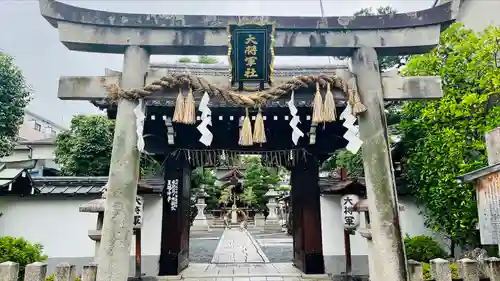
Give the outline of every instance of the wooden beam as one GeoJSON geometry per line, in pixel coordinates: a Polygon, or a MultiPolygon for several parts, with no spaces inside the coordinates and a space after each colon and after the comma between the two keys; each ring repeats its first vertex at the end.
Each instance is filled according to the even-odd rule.
{"type": "MultiPolygon", "coordinates": [[[[384,100],[406,100],[429,99],[437,99],[442,97],[441,80],[439,76],[426,76],[424,77],[382,77],[382,82],[384,94],[384,100]]],[[[106,85],[119,84],[121,80],[119,73],[117,71],[116,75],[106,76],[85,76],[73,77],[69,76],[61,77],[59,81],[58,97],[63,100],[100,100],[107,97],[107,93],[104,87],[106,85]]],[[[214,84],[224,88],[230,87],[226,76],[200,76],[214,84]]],[[[174,88],[165,95],[152,95],[146,99],[175,100],[177,92],[174,88]]],[[[161,78],[161,76],[151,75],[146,76],[146,85],[161,78]]],[[[334,91],[336,101],[346,100],[345,94],[339,91],[334,91]]],[[[294,78],[285,76],[283,77],[276,77],[275,81],[276,85],[294,78]]]]}

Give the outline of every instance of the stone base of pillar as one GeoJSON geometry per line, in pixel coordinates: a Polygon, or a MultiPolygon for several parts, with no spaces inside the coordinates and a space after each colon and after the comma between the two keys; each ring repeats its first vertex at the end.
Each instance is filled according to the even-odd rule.
{"type": "Polygon", "coordinates": [[[199,219],[195,218],[191,227],[192,230],[204,230],[209,231],[210,229],[208,222],[206,218],[201,218],[199,219]]]}
{"type": "Polygon", "coordinates": [[[269,219],[265,221],[264,229],[264,233],[278,233],[283,232],[283,230],[279,220],[269,220],[269,219]]]}
{"type": "Polygon", "coordinates": [[[264,227],[265,225],[265,218],[263,214],[257,213],[256,215],[255,213],[254,219],[254,223],[256,227],[264,227]]]}

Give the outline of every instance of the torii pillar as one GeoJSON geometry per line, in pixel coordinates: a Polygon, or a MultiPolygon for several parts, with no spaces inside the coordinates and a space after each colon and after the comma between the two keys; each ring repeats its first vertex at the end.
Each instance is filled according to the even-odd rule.
{"type": "MultiPolygon", "coordinates": [[[[377,54],[391,56],[426,53],[439,43],[440,31],[455,20],[457,6],[451,2],[422,11],[373,17],[368,16],[352,17],[266,17],[266,21],[277,23],[274,48],[276,56],[297,56],[304,55],[327,56],[352,56],[353,71],[356,75],[361,100],[369,110],[359,116],[367,192],[375,253],[379,254],[379,260],[386,260],[371,281],[405,281],[407,276],[397,205],[394,177],[390,159],[387,130],[383,104],[384,100],[407,100],[441,98],[440,77],[380,77],[377,54]]],[[[155,80],[160,77],[145,77],[150,54],[165,55],[199,55],[200,49],[207,55],[227,55],[227,25],[232,22],[241,22],[240,16],[157,15],[116,13],[79,8],[53,0],[39,0],[41,14],[58,30],[61,42],[71,50],[91,52],[126,54],[123,74],[100,77],[61,77],[59,84],[59,98],[69,100],[102,100],[108,96],[102,85],[119,83],[123,89],[140,88],[149,79],[155,80]]],[[[118,106],[106,211],[105,215],[97,281],[127,281],[132,233],[132,214],[138,179],[136,172],[138,161],[136,128],[133,110],[136,103],[120,99],[118,106]]],[[[262,17],[247,17],[248,21],[262,21],[262,17]]]]}

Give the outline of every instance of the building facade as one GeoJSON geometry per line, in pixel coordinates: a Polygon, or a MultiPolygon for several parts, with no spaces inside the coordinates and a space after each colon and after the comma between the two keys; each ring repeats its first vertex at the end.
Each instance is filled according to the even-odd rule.
{"type": "MultiPolygon", "coordinates": [[[[77,194],[68,189],[62,193],[53,191],[42,195],[24,196],[0,196],[0,211],[3,215],[0,220],[0,236],[7,235],[19,237],[23,237],[31,242],[41,243],[44,247],[44,251],[48,256],[49,272],[54,272],[56,265],[61,262],[68,262],[76,264],[78,269],[94,260],[94,252],[95,242],[89,238],[89,230],[95,229],[97,214],[79,212],[79,206],[89,201],[101,197],[98,193],[77,194]]],[[[344,237],[342,215],[341,195],[323,195],[320,200],[321,204],[321,222],[325,268],[328,273],[339,274],[345,270],[344,259],[344,237]]],[[[162,218],[162,197],[158,194],[145,195],[142,235],[142,266],[143,272],[150,276],[156,276],[158,272],[158,262],[160,254],[162,218]]],[[[398,201],[405,207],[401,214],[401,225],[403,233],[412,236],[425,234],[435,236],[434,232],[424,226],[424,217],[420,214],[420,210],[409,197],[403,197],[398,201]]],[[[351,248],[354,274],[368,275],[368,249],[366,239],[357,233],[351,237],[351,248]]],[[[133,265],[135,250],[133,241],[130,256],[130,261],[133,265]]],[[[291,252],[294,244],[290,243],[280,243],[280,247],[289,247],[291,252]]],[[[361,216],[361,225],[364,225],[363,216],[361,216]]],[[[130,266],[131,276],[134,267],[130,266]]]]}
{"type": "Polygon", "coordinates": [[[65,130],[64,127],[49,120],[43,117],[28,110],[25,110],[25,113],[23,122],[19,129],[19,136],[21,140],[32,141],[51,138],[55,137],[58,133],[65,130]]]}
{"type": "Polygon", "coordinates": [[[500,1],[492,0],[441,0],[436,2],[436,4],[443,4],[452,1],[456,1],[459,7],[458,11],[457,20],[463,23],[466,27],[471,29],[477,32],[480,32],[490,25],[496,26],[500,25],[500,16],[498,12],[500,9],[500,1]]]}

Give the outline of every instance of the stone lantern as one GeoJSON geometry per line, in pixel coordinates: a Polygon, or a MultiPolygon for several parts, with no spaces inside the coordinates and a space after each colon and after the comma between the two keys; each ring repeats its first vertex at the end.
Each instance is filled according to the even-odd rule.
{"type": "Polygon", "coordinates": [[[278,207],[277,198],[280,195],[271,187],[268,191],[264,196],[264,197],[268,199],[268,203],[266,205],[268,209],[269,213],[266,219],[265,227],[264,228],[264,232],[281,232],[281,226],[279,222],[278,217],[276,212],[278,207]]]}
{"type": "Polygon", "coordinates": [[[200,185],[200,189],[196,195],[197,199],[197,203],[195,205],[197,208],[197,214],[194,220],[193,224],[193,228],[201,230],[209,230],[209,227],[206,216],[205,217],[204,211],[207,205],[204,200],[208,197],[208,195],[205,191],[205,185],[200,185]]]}

